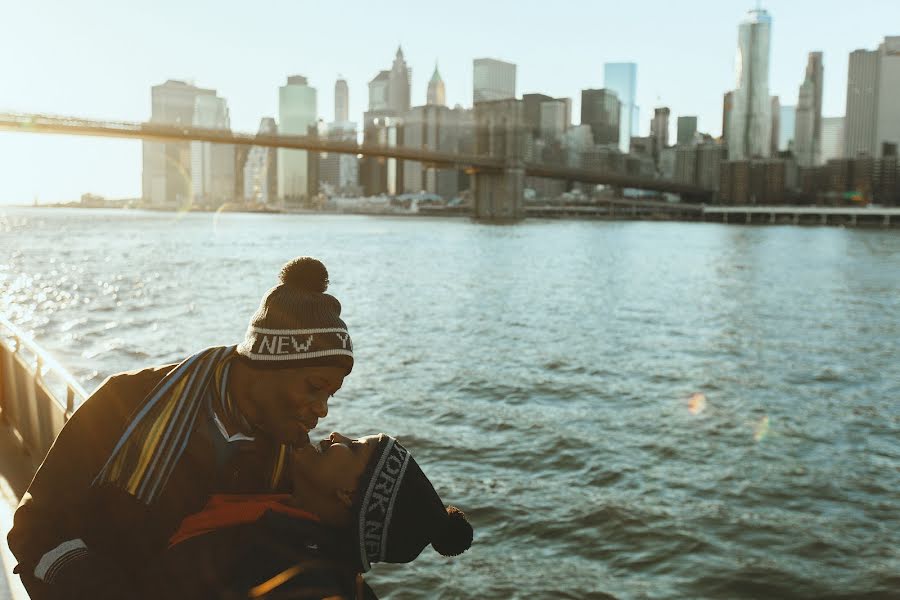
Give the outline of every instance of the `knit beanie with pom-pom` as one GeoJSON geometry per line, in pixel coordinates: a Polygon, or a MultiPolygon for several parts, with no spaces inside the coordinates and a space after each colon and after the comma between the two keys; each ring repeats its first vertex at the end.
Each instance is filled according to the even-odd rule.
{"type": "Polygon", "coordinates": [[[405,563],[414,560],[429,544],[443,556],[456,556],[468,549],[473,541],[473,530],[464,513],[454,506],[446,507],[429,480],[407,450],[394,438],[381,433],[377,447],[360,479],[353,505],[353,528],[359,552],[359,567],[366,572],[374,562],[405,563]]]}
{"type": "Polygon", "coordinates": [[[327,269],[319,260],[309,257],[299,257],[288,262],[281,268],[278,284],[267,292],[252,318],[244,339],[237,347],[237,353],[257,365],[277,367],[320,366],[338,366],[350,371],[353,366],[353,348],[346,324],[340,317],[342,304],[333,296],[325,293],[329,282],[327,269]]]}

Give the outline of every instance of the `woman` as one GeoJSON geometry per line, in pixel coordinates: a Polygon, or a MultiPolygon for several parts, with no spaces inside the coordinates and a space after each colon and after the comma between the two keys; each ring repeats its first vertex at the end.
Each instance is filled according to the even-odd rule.
{"type": "Polygon", "coordinates": [[[454,507],[445,508],[438,494],[406,449],[396,439],[383,434],[354,439],[335,433],[318,444],[304,447],[294,452],[292,469],[293,495],[246,495],[214,496],[204,510],[185,519],[175,535],[160,567],[155,586],[147,597],[186,598],[320,598],[357,599],[376,597],[360,576],[376,562],[404,563],[414,560],[428,544],[445,556],[455,556],[470,548],[473,532],[463,512],[454,507]]]}

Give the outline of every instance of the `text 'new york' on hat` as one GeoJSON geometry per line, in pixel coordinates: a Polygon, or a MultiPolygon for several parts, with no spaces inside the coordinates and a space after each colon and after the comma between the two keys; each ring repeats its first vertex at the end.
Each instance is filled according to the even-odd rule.
{"type": "Polygon", "coordinates": [[[328,271],[319,260],[309,257],[299,257],[288,262],[281,268],[278,284],[267,292],[252,318],[244,339],[237,347],[238,354],[255,363],[276,367],[315,366],[340,366],[350,371],[353,366],[353,346],[345,323],[340,317],[342,304],[333,296],[326,293],[329,281],[328,271]]]}

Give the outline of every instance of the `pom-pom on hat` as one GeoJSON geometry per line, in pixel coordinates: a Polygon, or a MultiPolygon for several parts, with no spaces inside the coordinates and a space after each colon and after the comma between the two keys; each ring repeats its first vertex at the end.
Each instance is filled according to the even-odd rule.
{"type": "Polygon", "coordinates": [[[351,371],[353,364],[353,348],[346,325],[340,317],[342,305],[335,297],[325,293],[329,282],[327,270],[322,262],[310,257],[299,257],[288,262],[281,268],[278,284],[267,292],[252,318],[244,339],[237,347],[238,354],[256,363],[278,367],[315,366],[339,366],[351,371]]]}
{"type": "Polygon", "coordinates": [[[366,572],[374,562],[403,563],[413,561],[429,543],[436,551],[445,556],[456,556],[468,549],[473,541],[473,530],[464,513],[456,507],[446,507],[419,466],[406,449],[395,438],[382,434],[378,446],[360,480],[353,506],[354,531],[358,547],[361,569],[366,572]]]}

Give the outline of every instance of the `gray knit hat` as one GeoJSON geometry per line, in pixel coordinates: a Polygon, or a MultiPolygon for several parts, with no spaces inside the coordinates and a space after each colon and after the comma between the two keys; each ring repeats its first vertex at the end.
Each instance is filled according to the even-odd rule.
{"type": "Polygon", "coordinates": [[[310,257],[300,257],[290,261],[283,266],[279,275],[280,283],[267,292],[252,319],[243,342],[236,347],[238,354],[252,361],[279,367],[314,366],[339,366],[351,371],[353,364],[352,344],[345,322],[340,318],[341,306],[338,300],[325,292],[328,285],[328,273],[322,262],[310,257]]]}

